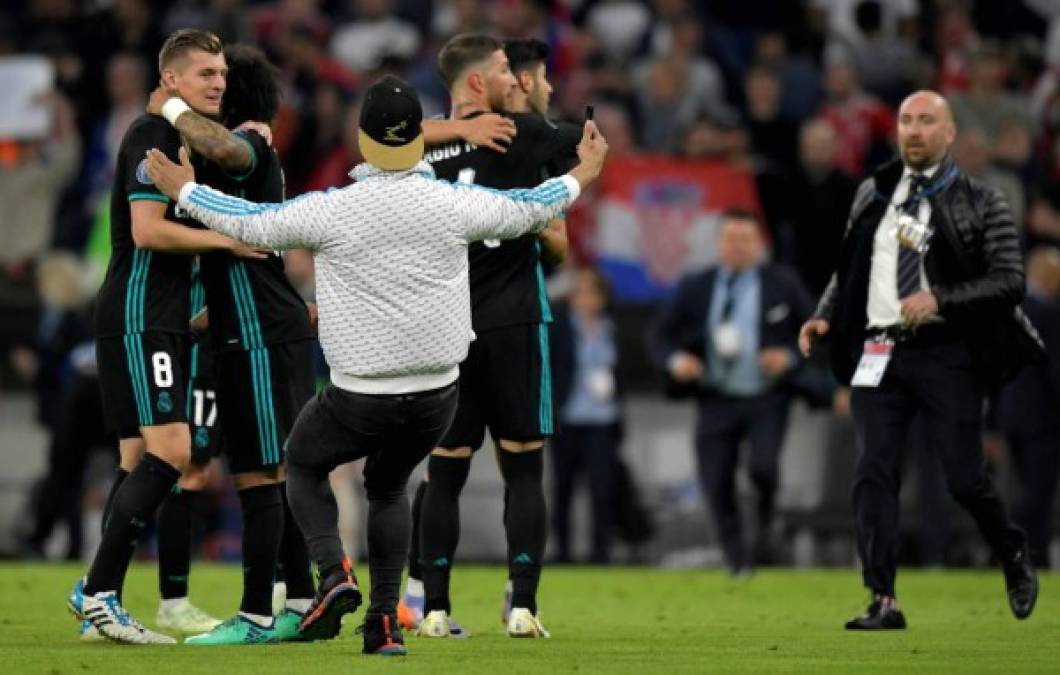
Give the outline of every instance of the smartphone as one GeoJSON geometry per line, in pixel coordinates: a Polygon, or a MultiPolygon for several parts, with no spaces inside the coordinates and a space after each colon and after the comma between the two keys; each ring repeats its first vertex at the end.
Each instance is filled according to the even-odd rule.
{"type": "Polygon", "coordinates": [[[591,105],[586,105],[585,112],[585,118],[588,122],[594,119],[594,106],[590,104],[591,105]]]}

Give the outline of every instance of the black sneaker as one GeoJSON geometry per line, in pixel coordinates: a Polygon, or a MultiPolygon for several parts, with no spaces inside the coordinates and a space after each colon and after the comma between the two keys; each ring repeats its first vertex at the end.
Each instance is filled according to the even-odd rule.
{"type": "Polygon", "coordinates": [[[357,630],[363,633],[363,653],[387,656],[403,656],[407,654],[402,634],[396,615],[376,614],[366,614],[365,623],[357,630]]]}
{"type": "Polygon", "coordinates": [[[320,583],[315,597],[299,626],[301,637],[308,641],[332,639],[339,634],[341,627],[341,617],[345,614],[354,612],[361,605],[362,597],[348,557],[343,560],[342,568],[332,573],[320,583]]]}
{"type": "Polygon", "coordinates": [[[893,630],[906,628],[906,622],[904,616],[900,610],[884,605],[879,601],[874,601],[868,608],[865,614],[847,621],[844,627],[848,630],[893,630]]]}
{"type": "Polygon", "coordinates": [[[1003,563],[1002,567],[1005,579],[1008,599],[1011,610],[1017,619],[1025,619],[1030,616],[1034,608],[1039,590],[1037,576],[1028,556],[1026,548],[1021,548],[1010,561],[1003,563]]]}

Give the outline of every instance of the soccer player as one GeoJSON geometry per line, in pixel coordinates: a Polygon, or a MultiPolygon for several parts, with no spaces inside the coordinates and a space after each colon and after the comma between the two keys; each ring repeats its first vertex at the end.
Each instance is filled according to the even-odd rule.
{"type": "MultiPolygon", "coordinates": [[[[553,431],[547,329],[551,314],[544,288],[540,234],[529,234],[510,241],[475,242],[469,249],[473,326],[477,336],[461,369],[460,399],[454,423],[428,460],[429,481],[417,500],[420,512],[419,572],[423,581],[425,615],[418,629],[420,636],[455,637],[465,633],[450,621],[449,579],[459,534],[459,495],[468,476],[472,454],[482,445],[487,426],[494,439],[507,497],[505,520],[513,608],[507,620],[507,634],[514,637],[548,637],[537,616],[536,597],[547,534],[547,523],[542,483],[544,438],[553,431]]],[[[425,157],[440,178],[500,189],[532,186],[540,182],[548,166],[574,156],[582,131],[574,125],[553,124],[537,113],[511,114],[517,133],[505,154],[461,142],[428,150],[425,157]]],[[[451,39],[438,54],[439,70],[452,97],[452,118],[463,119],[506,110],[519,83],[510,68],[503,44],[487,35],[465,34],[451,39]]],[[[546,244],[565,243],[565,233],[552,228],[544,238],[546,244]]],[[[543,79],[542,69],[528,68],[543,79]]]]}
{"type": "MultiPolygon", "coordinates": [[[[188,600],[188,593],[193,531],[204,515],[204,490],[208,481],[208,470],[211,460],[219,454],[219,438],[212,380],[212,353],[200,340],[191,345],[189,369],[189,396],[186,402],[188,418],[193,429],[190,462],[176,485],[156,513],[160,602],[155,623],[161,628],[183,634],[193,634],[211,630],[222,622],[207,614],[188,600]]],[[[204,305],[204,294],[200,280],[198,266],[194,264],[190,306],[193,317],[204,305]]],[[[80,634],[82,641],[90,642],[104,639],[88,619],[81,621],[80,634]]],[[[113,497],[128,472],[120,464],[102,517],[105,524],[113,497]]]]}
{"type": "MultiPolygon", "coordinates": [[[[205,645],[247,644],[299,639],[298,626],[314,595],[308,551],[286,503],[284,459],[286,437],[300,409],[314,394],[313,354],[315,334],[306,305],[286,277],[282,256],[277,251],[260,260],[242,260],[220,250],[201,255],[211,345],[215,360],[216,391],[223,442],[243,513],[243,595],[238,613],[209,632],[188,638],[186,644],[205,645]],[[286,588],[286,606],[274,620],[272,613],[272,587],[277,560],[283,565],[286,588]]],[[[260,201],[283,202],[283,174],[278,157],[264,136],[253,129],[229,131],[248,122],[269,124],[276,115],[280,95],[272,67],[258,49],[237,45],[226,48],[227,82],[221,113],[223,125],[189,108],[173,90],[155,91],[147,109],[162,112],[190,146],[201,180],[224,192],[260,201]]]]}
{"type": "MultiPolygon", "coordinates": [[[[504,50],[509,62],[509,67],[517,82],[505,105],[506,110],[512,113],[534,113],[544,118],[548,112],[552,88],[547,77],[546,64],[550,51],[547,44],[534,38],[523,40],[513,40],[505,43],[504,50]]],[[[420,559],[420,523],[423,499],[427,486],[427,476],[417,487],[412,506],[413,526],[409,560],[409,573],[405,595],[398,608],[398,615],[403,627],[416,630],[423,618],[425,604],[420,559]]],[[[547,228],[538,235],[541,246],[540,252],[542,260],[553,265],[561,263],[567,255],[568,245],[565,219],[557,218],[550,222],[547,228]]],[[[556,158],[544,168],[542,178],[560,175],[568,168],[566,158],[556,158]]],[[[510,614],[512,594],[512,581],[508,579],[505,590],[501,621],[506,625],[510,614]]],[[[470,634],[449,617],[450,637],[464,637],[470,634]]],[[[504,502],[507,508],[509,496],[506,489],[504,502]]],[[[499,152],[504,152],[507,148],[491,147],[499,152]]],[[[474,121],[484,116],[469,118],[474,121]]]]}
{"type": "MultiPolygon", "coordinates": [[[[112,495],[102,539],[87,576],[78,581],[68,599],[68,607],[80,620],[88,619],[99,633],[110,640],[134,644],[173,643],[173,638],[146,629],[121,606],[120,595],[128,566],[142,530],[189,464],[191,441],[186,408],[189,356],[188,322],[190,315],[192,254],[223,249],[244,257],[259,257],[261,252],[212,231],[199,229],[168,198],[156,189],[146,172],[145,152],[155,147],[175,158],[180,144],[180,134],[160,117],[145,115],[133,121],[120,146],[111,204],[111,259],[97,302],[95,322],[100,379],[106,425],[120,437],[121,466],[129,473],[112,495]]],[[[159,54],[159,68],[163,81],[180,93],[187,105],[205,115],[218,115],[225,86],[224,58],[218,38],[202,31],[177,31],[166,40],[159,54]]]]}

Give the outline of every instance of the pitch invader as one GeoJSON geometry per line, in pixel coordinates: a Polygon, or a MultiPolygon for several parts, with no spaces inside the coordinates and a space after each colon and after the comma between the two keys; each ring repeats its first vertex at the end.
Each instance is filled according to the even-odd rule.
{"type": "MultiPolygon", "coordinates": [[[[259,260],[244,260],[218,250],[201,256],[211,346],[215,360],[214,376],[223,443],[243,513],[243,595],[238,613],[210,632],[188,638],[187,645],[219,645],[262,643],[300,639],[298,626],[314,594],[307,548],[286,504],[284,450],[287,435],[300,409],[314,395],[314,331],[306,305],[286,277],[282,256],[274,252],[259,260]],[[272,589],[277,560],[283,566],[287,597],[285,607],[273,618],[272,589]]],[[[154,93],[148,110],[158,109],[179,130],[194,154],[194,162],[203,181],[227,193],[263,202],[283,202],[284,194],[283,172],[277,155],[268,144],[268,125],[276,116],[280,95],[272,67],[258,49],[236,44],[223,52],[228,73],[220,124],[189,108],[173,88],[154,93]],[[251,128],[230,132],[250,122],[251,128]]]]}
{"type": "MultiPolygon", "coordinates": [[[[422,575],[425,615],[417,631],[424,636],[447,637],[467,634],[451,622],[450,575],[459,533],[459,495],[467,479],[473,452],[482,446],[487,426],[493,436],[506,491],[505,525],[513,608],[507,620],[507,634],[514,637],[548,637],[537,616],[536,596],[547,535],[545,500],[542,483],[544,438],[552,433],[551,377],[548,368],[548,323],[552,319],[540,264],[542,241],[565,248],[565,234],[558,227],[542,237],[527,235],[511,241],[475,243],[469,248],[473,327],[477,336],[461,369],[460,399],[454,423],[428,461],[428,482],[418,490],[414,504],[419,515],[420,537],[418,572],[422,575]]],[[[425,157],[440,178],[502,189],[534,186],[540,182],[546,167],[575,156],[582,129],[572,125],[555,125],[536,113],[511,114],[517,132],[506,153],[461,143],[432,148],[425,157]]],[[[507,110],[517,85],[502,43],[486,35],[460,35],[447,42],[438,56],[439,68],[453,101],[452,117],[459,120],[507,110]]],[[[416,568],[411,569],[410,591],[416,591],[416,568]]],[[[419,618],[406,610],[406,621],[419,618]]]]}
{"type": "MultiPolygon", "coordinates": [[[[146,172],[144,158],[148,149],[157,148],[175,159],[181,142],[178,132],[158,116],[143,115],[132,123],[120,146],[111,203],[111,255],[106,275],[98,296],[95,323],[100,380],[107,428],[118,434],[122,467],[130,473],[112,493],[100,545],[86,577],[78,581],[68,600],[68,607],[79,619],[88,620],[103,637],[120,642],[143,644],[176,642],[172,638],[146,629],[121,606],[120,596],[128,566],[143,529],[189,464],[191,443],[186,404],[190,347],[188,334],[193,254],[219,250],[252,257],[261,254],[231,239],[200,228],[175,210],[175,205],[155,188],[146,172]]],[[[191,107],[205,115],[218,115],[225,86],[225,69],[219,41],[214,36],[196,31],[179,31],[168,38],[159,55],[159,70],[191,107]]]]}

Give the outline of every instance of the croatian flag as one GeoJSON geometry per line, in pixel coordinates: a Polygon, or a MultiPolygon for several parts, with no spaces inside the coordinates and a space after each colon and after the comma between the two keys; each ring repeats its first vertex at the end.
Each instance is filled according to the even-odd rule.
{"type": "Polygon", "coordinates": [[[716,262],[716,243],[721,214],[727,210],[738,209],[761,213],[753,175],[747,170],[717,161],[688,161],[662,157],[625,156],[609,163],[601,178],[595,213],[595,226],[590,246],[595,254],[597,265],[610,280],[616,300],[627,302],[651,302],[667,297],[683,274],[703,268],[716,262]]]}

